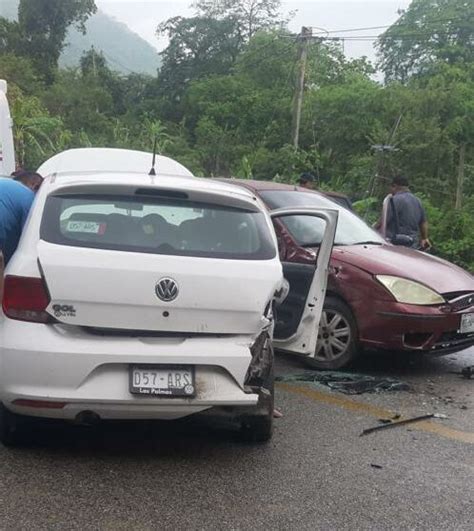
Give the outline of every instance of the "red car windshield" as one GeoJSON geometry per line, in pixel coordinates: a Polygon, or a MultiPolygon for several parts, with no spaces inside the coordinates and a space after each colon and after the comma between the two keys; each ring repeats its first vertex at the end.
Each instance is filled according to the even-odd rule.
{"type": "MultiPolygon", "coordinates": [[[[335,245],[358,245],[368,243],[381,245],[386,241],[354,213],[319,194],[308,192],[272,190],[260,192],[261,197],[269,207],[273,209],[287,207],[295,207],[299,206],[325,208],[338,210],[339,216],[335,239],[335,245]]],[[[324,232],[324,221],[315,217],[305,216],[292,216],[281,219],[285,226],[299,245],[307,247],[320,245],[324,232]]]]}

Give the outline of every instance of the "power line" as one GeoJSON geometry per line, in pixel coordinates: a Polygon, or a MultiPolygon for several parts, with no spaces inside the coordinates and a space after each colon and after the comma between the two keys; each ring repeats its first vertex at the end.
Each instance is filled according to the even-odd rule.
{"type": "Polygon", "coordinates": [[[115,58],[106,53],[103,49],[99,51],[104,55],[105,59],[111,63],[115,64],[117,66],[123,70],[121,71],[127,71],[132,74],[137,72],[135,72],[123,64],[115,58]]]}
{"type": "MultiPolygon", "coordinates": [[[[393,27],[412,26],[412,24],[404,23],[397,24],[396,22],[391,25],[378,26],[366,27],[353,28],[336,30],[323,30],[322,28],[314,27],[314,26],[310,28],[315,29],[322,30],[314,34],[341,33],[359,31],[365,31],[379,29],[387,29],[393,27]]],[[[463,18],[454,18],[450,19],[435,19],[431,21],[426,21],[425,24],[431,24],[443,22],[456,22],[464,20],[463,18]]]]}
{"type": "MultiPolygon", "coordinates": [[[[344,41],[342,40],[350,41],[365,40],[372,41],[377,40],[381,37],[372,35],[365,36],[361,35],[360,36],[338,37],[323,37],[318,40],[325,41],[344,41]]],[[[386,37],[391,40],[414,40],[424,37],[434,37],[434,34],[405,34],[407,35],[391,36],[386,37]]],[[[442,37],[454,37],[454,34],[443,34],[442,37]]]]}
{"type": "MultiPolygon", "coordinates": [[[[437,36],[454,36],[458,34],[454,32],[443,31],[431,32],[417,32],[408,32],[385,36],[385,38],[396,38],[400,37],[402,38],[406,37],[437,36]]],[[[380,35],[369,35],[363,34],[361,35],[352,35],[340,37],[316,37],[316,39],[323,39],[321,40],[330,39],[336,39],[340,38],[343,39],[366,38],[380,38],[380,35]]]]}
{"type": "MultiPolygon", "coordinates": [[[[373,42],[380,39],[380,35],[350,35],[352,36],[330,37],[312,37],[313,42],[348,42],[373,42]]],[[[428,37],[440,37],[449,38],[457,36],[453,33],[436,34],[432,33],[408,33],[406,34],[385,36],[385,38],[393,41],[416,41],[428,37]]],[[[296,35],[292,35],[291,38],[295,40],[299,37],[296,35]]],[[[285,35],[284,37],[286,38],[290,37],[285,35]]]]}

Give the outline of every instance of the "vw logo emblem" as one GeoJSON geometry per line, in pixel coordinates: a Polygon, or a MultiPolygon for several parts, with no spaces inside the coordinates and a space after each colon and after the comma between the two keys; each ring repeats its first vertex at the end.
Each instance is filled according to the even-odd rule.
{"type": "Polygon", "coordinates": [[[173,279],[165,277],[158,281],[155,287],[155,293],[159,299],[165,302],[169,302],[175,300],[178,295],[179,291],[177,283],[173,279]]]}

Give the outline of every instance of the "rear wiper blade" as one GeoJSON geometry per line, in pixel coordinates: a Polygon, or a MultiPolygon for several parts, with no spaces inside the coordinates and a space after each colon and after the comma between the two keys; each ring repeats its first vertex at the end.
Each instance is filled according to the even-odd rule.
{"type": "Polygon", "coordinates": [[[357,242],[351,245],[383,245],[383,242],[377,241],[363,241],[361,242],[357,242]]]}

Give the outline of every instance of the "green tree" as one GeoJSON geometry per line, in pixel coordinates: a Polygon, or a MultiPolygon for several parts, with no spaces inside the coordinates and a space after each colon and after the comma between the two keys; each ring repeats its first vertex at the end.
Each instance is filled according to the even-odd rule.
{"type": "Polygon", "coordinates": [[[175,17],[161,24],[158,29],[158,33],[168,35],[169,43],[167,47],[161,54],[163,61],[159,77],[161,90],[169,97],[175,100],[180,98],[189,82],[213,74],[223,74],[228,72],[234,63],[241,47],[241,41],[236,23],[230,19],[218,20],[210,18],[195,17],[191,18],[175,17]]]}
{"type": "Polygon", "coordinates": [[[379,38],[378,47],[380,58],[380,66],[385,75],[387,80],[399,80],[404,82],[413,75],[428,73],[439,61],[452,65],[463,65],[471,63],[474,53],[474,3],[470,0],[413,0],[407,10],[401,12],[400,18],[379,38]]]}
{"type": "Polygon", "coordinates": [[[83,79],[92,86],[102,89],[109,93],[113,101],[113,109],[116,114],[123,114],[126,110],[124,98],[124,80],[120,75],[110,69],[106,60],[102,52],[96,50],[93,48],[84,53],[80,60],[80,71],[83,79]]]}
{"type": "Polygon", "coordinates": [[[62,117],[66,128],[78,133],[84,130],[92,142],[106,145],[113,136],[114,118],[114,104],[112,96],[106,87],[97,82],[92,82],[88,76],[84,77],[74,70],[65,70],[58,74],[56,80],[43,96],[43,100],[50,113],[62,117]]]}
{"type": "Polygon", "coordinates": [[[85,33],[85,22],[90,15],[96,12],[95,0],[20,0],[18,11],[18,22],[11,22],[1,18],[0,25],[0,50],[13,52],[18,55],[27,57],[31,60],[42,77],[49,83],[53,81],[60,54],[64,47],[67,30],[72,24],[85,33]]]}
{"type": "Polygon", "coordinates": [[[280,12],[281,4],[281,0],[198,0],[193,4],[199,16],[216,19],[233,19],[237,24],[241,37],[246,41],[250,40],[259,30],[266,30],[280,26],[285,25],[287,21],[280,12]]]}
{"type": "Polygon", "coordinates": [[[39,93],[42,87],[42,85],[34,68],[30,60],[25,57],[20,57],[11,53],[0,54],[0,77],[8,80],[9,84],[14,84],[21,89],[23,93],[30,95],[39,93]]]}
{"type": "Polygon", "coordinates": [[[62,129],[62,122],[60,118],[51,116],[44,108],[36,97],[19,94],[14,98],[11,109],[13,124],[15,151],[19,166],[34,168],[38,166],[41,162],[55,153],[56,149],[56,142],[61,139],[62,129]]]}

